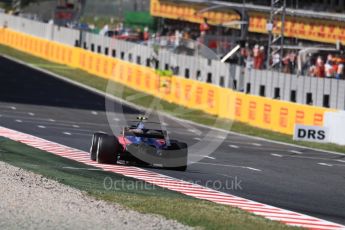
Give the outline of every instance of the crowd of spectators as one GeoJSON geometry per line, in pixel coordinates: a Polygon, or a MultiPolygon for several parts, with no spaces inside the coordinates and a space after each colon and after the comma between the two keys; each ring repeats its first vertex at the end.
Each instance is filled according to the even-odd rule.
{"type": "MultiPolygon", "coordinates": [[[[325,78],[345,79],[344,73],[345,57],[335,52],[326,54],[321,52],[308,54],[306,58],[302,59],[299,54],[299,50],[284,50],[282,57],[280,52],[273,52],[271,55],[270,60],[267,60],[267,46],[265,46],[253,43],[246,43],[240,50],[236,59],[236,64],[239,64],[248,69],[266,70],[270,69],[288,74],[294,74],[302,76],[325,78]]],[[[196,27],[194,28],[187,27],[181,28],[174,26],[164,26],[160,34],[161,36],[165,36],[173,38],[173,43],[178,47],[180,39],[192,39],[197,41],[206,45],[211,45],[207,42],[205,42],[206,37],[210,35],[211,31],[205,33],[208,28],[203,31],[202,28],[206,28],[206,25],[200,24],[200,29],[196,27]]],[[[226,49],[231,49],[233,44],[226,49]]]]}
{"type": "Polygon", "coordinates": [[[336,55],[328,54],[326,58],[319,56],[316,57],[316,61],[309,64],[308,61],[305,65],[304,71],[308,71],[307,74],[308,75],[313,77],[328,78],[344,79],[344,69],[345,59],[340,56],[341,55],[336,55]]]}
{"type": "Polygon", "coordinates": [[[246,47],[240,49],[240,64],[245,66],[246,68],[251,69],[264,69],[265,67],[265,63],[266,57],[265,50],[264,46],[260,46],[257,44],[251,49],[250,49],[248,44],[246,44],[246,47]]]}
{"type": "Polygon", "coordinates": [[[248,43],[239,52],[238,64],[249,69],[265,70],[266,69],[280,70],[284,73],[289,74],[296,74],[304,76],[327,78],[344,79],[345,58],[341,54],[336,52],[327,54],[319,53],[309,53],[304,60],[299,59],[299,51],[297,50],[284,51],[282,58],[280,52],[276,52],[272,53],[271,58],[268,63],[267,58],[267,51],[266,47],[256,44],[252,46],[252,49],[248,43]]]}
{"type": "MultiPolygon", "coordinates": [[[[248,42],[243,45],[234,63],[238,64],[248,69],[265,70],[270,69],[288,74],[296,74],[302,76],[306,76],[324,78],[328,78],[345,79],[344,69],[345,59],[342,55],[335,53],[310,53],[302,59],[299,54],[299,50],[285,50],[282,57],[280,52],[273,52],[269,60],[267,60],[267,46],[258,43],[248,42]]],[[[216,44],[207,40],[208,37],[213,36],[218,38],[216,32],[210,28],[206,21],[198,26],[196,25],[180,23],[170,24],[165,24],[156,32],[150,32],[148,28],[126,28],[123,23],[119,23],[114,26],[105,25],[99,32],[99,34],[119,39],[140,42],[144,42],[154,38],[170,38],[166,42],[176,48],[180,46],[182,42],[190,39],[207,46],[214,45],[210,48],[214,50],[218,46],[225,47],[229,51],[235,44],[227,44],[227,46],[217,41],[216,44]]],[[[194,47],[186,47],[191,49],[194,47]]],[[[194,52],[190,52],[192,56],[194,52]]],[[[87,28],[92,28],[92,25],[87,28]]]]}
{"type": "Polygon", "coordinates": [[[297,73],[297,54],[295,51],[291,51],[285,52],[283,58],[281,58],[280,52],[275,52],[271,54],[271,59],[267,63],[267,48],[258,44],[253,45],[253,49],[247,42],[245,46],[246,47],[242,47],[239,54],[240,55],[239,60],[239,64],[249,69],[255,69],[259,70],[270,69],[278,70],[281,69],[284,73],[293,74],[297,73]]]}

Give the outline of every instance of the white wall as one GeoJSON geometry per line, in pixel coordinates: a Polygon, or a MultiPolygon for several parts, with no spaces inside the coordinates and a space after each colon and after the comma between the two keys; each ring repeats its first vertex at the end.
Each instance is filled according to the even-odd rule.
{"type": "Polygon", "coordinates": [[[324,116],[324,127],[328,128],[329,132],[329,134],[330,142],[333,143],[341,145],[345,145],[345,111],[340,111],[342,112],[326,112],[324,116]]]}

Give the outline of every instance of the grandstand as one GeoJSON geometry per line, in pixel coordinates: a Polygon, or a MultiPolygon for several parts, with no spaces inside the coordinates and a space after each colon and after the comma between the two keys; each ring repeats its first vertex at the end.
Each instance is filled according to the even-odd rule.
{"type": "MultiPolygon", "coordinates": [[[[269,1],[257,1],[263,3],[260,5],[254,5],[250,2],[245,4],[234,1],[211,1],[181,0],[171,1],[167,0],[163,1],[156,0],[152,0],[152,6],[151,11],[152,15],[162,18],[189,22],[194,23],[201,23],[206,17],[211,25],[221,25],[228,21],[234,20],[238,20],[239,16],[230,9],[235,6],[239,8],[243,7],[249,14],[249,31],[253,33],[267,34],[267,24],[271,8],[265,4],[269,1]],[[221,6],[221,8],[205,12],[202,14],[197,14],[197,12],[211,6],[221,6]]],[[[288,1],[286,14],[285,33],[286,37],[296,38],[304,40],[322,43],[335,44],[338,42],[345,42],[345,16],[340,13],[331,13],[327,11],[328,8],[337,9],[337,7],[326,7],[316,2],[316,4],[307,4],[306,1],[299,1],[298,7],[291,7],[291,1],[288,1]],[[319,8],[325,9],[326,11],[320,11],[319,8]]],[[[277,21],[276,32],[280,30],[281,22],[277,21]]],[[[340,6],[344,7],[341,1],[338,2],[340,6]]]]}
{"type": "MultiPolygon", "coordinates": [[[[267,50],[271,50],[271,45],[267,40],[279,41],[278,37],[282,35],[285,39],[281,42],[280,47],[276,46],[276,49],[280,49],[284,46],[286,51],[280,53],[281,58],[288,55],[291,50],[295,52],[311,47],[319,47],[320,51],[340,49],[345,42],[345,19],[344,15],[337,13],[330,13],[328,8],[335,10],[340,7],[344,7],[341,1],[316,1],[312,4],[307,4],[308,1],[287,1],[286,9],[284,15],[284,19],[277,14],[273,20],[273,39],[269,34],[267,27],[270,23],[271,8],[269,0],[245,1],[247,0],[223,1],[213,1],[179,0],[175,1],[165,0],[151,0],[151,15],[164,19],[164,23],[170,25],[173,31],[174,25],[183,25],[184,28],[190,28],[195,32],[200,24],[206,19],[210,27],[206,35],[203,40],[208,46],[221,55],[226,54],[233,45],[241,39],[244,45],[243,34],[247,43],[252,46],[257,45],[262,46],[267,50]],[[247,29],[249,33],[243,33],[243,28],[240,36],[238,30],[239,26],[232,25],[232,21],[236,23],[243,20],[249,25],[247,29]],[[321,7],[327,11],[317,10],[321,7]],[[246,19],[242,19],[245,14],[246,19]]],[[[266,64],[268,66],[270,60],[268,60],[266,64]]],[[[335,52],[334,55],[341,54],[335,52]]],[[[290,73],[295,71],[287,71],[290,73]]]]}
{"type": "Polygon", "coordinates": [[[270,0],[209,1],[191,0],[151,0],[151,15],[164,20],[165,25],[170,25],[170,30],[174,30],[174,25],[182,25],[192,31],[197,31],[200,25],[206,20],[210,28],[200,41],[217,52],[230,40],[221,56],[225,54],[235,46],[239,28],[235,24],[243,20],[238,12],[245,11],[248,16],[248,35],[244,41],[237,40],[241,45],[241,51],[236,54],[230,62],[235,66],[243,68],[234,82],[238,90],[251,94],[289,101],[326,107],[341,108],[343,103],[342,99],[344,82],[337,79],[345,79],[344,70],[345,63],[343,45],[345,41],[345,17],[342,13],[344,6],[343,1],[287,1],[285,18],[283,27],[283,18],[278,15],[274,18],[272,32],[276,40],[281,34],[285,37],[283,45],[283,52],[276,53],[269,51],[268,27],[271,11],[270,0]]]}

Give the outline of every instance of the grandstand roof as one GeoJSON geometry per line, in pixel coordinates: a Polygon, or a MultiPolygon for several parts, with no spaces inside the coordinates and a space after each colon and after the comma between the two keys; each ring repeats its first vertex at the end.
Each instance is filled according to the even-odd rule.
{"type": "MultiPolygon", "coordinates": [[[[287,8],[287,15],[294,16],[323,19],[339,21],[345,22],[345,14],[337,13],[321,12],[309,10],[287,8]]],[[[204,0],[174,0],[175,4],[177,2],[183,2],[199,4],[212,5],[222,5],[224,6],[243,7],[243,6],[247,9],[252,11],[256,11],[268,13],[270,12],[270,7],[260,5],[256,5],[249,3],[244,4],[238,3],[234,3],[222,1],[204,0]]]]}

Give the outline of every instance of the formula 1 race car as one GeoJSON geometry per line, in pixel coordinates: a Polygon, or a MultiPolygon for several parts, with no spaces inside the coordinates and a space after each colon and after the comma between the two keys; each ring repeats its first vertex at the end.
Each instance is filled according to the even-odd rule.
{"type": "Polygon", "coordinates": [[[174,170],[183,171],[187,170],[188,152],[188,148],[187,144],[176,140],[170,140],[166,131],[155,129],[149,129],[145,127],[147,118],[140,116],[136,118],[140,121],[135,125],[124,127],[121,134],[118,137],[99,132],[94,134],[92,138],[92,142],[90,150],[90,154],[91,160],[107,164],[116,164],[120,163],[133,165],[141,165],[158,166],[174,170]]]}

